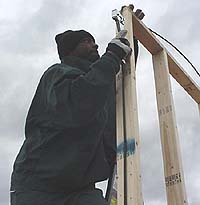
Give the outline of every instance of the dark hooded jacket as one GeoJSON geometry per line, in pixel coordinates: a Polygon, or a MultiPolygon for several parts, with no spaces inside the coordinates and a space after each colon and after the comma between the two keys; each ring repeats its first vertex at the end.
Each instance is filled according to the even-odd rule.
{"type": "Polygon", "coordinates": [[[11,185],[12,190],[25,190],[58,191],[71,191],[80,189],[90,184],[107,179],[110,175],[111,168],[115,160],[115,77],[116,73],[119,69],[120,63],[116,57],[106,52],[97,62],[92,64],[88,61],[75,57],[65,57],[60,64],[56,64],[47,69],[43,75],[40,81],[28,113],[25,128],[25,141],[16,159],[12,176],[11,185]]]}

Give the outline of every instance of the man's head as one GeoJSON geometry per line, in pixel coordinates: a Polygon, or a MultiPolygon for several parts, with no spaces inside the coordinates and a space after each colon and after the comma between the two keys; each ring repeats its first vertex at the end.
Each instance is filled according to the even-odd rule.
{"type": "Polygon", "coordinates": [[[66,56],[76,56],[81,58],[86,59],[92,62],[96,61],[99,57],[98,50],[97,52],[98,46],[95,42],[95,40],[93,36],[89,33],[87,31],[81,30],[75,31],[69,30],[62,33],[56,35],[55,40],[57,44],[58,53],[60,58],[61,59],[66,56]]]}

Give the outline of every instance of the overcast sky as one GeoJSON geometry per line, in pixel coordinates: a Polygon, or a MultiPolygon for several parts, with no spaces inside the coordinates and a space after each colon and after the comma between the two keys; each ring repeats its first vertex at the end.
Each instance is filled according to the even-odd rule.
{"type": "MultiPolygon", "coordinates": [[[[199,16],[200,6],[200,1],[196,0],[168,0],[164,1],[158,0],[151,1],[147,0],[136,0],[133,2],[124,0],[103,0],[99,1],[85,0],[64,1],[50,0],[36,0],[32,1],[20,0],[0,0],[0,108],[0,205],[7,205],[9,201],[9,196],[10,176],[14,160],[19,150],[24,138],[24,124],[26,115],[37,85],[42,74],[49,66],[59,61],[54,40],[54,36],[58,33],[68,29],[84,29],[92,33],[100,47],[99,49],[101,54],[104,52],[107,44],[113,37],[115,33],[115,24],[110,16],[113,9],[120,9],[122,5],[127,5],[134,2],[135,7],[143,9],[146,15],[143,21],[148,27],[150,27],[167,38],[185,53],[197,68],[200,72],[200,60],[199,56],[200,40],[200,20],[199,16]]],[[[153,72],[151,58],[148,52],[140,45],[140,54],[137,69],[137,79],[138,99],[141,145],[142,183],[144,200],[146,205],[162,205],[166,204],[162,158],[159,131],[159,127],[156,106],[153,72]]],[[[200,161],[199,157],[200,153],[200,120],[198,108],[196,104],[176,82],[172,79],[172,83],[181,148],[187,193],[189,204],[194,205],[200,205],[200,161]]],[[[200,86],[200,79],[194,72],[190,66],[169,48],[168,48],[185,69],[192,77],[200,86]]],[[[100,186],[105,188],[105,183],[100,186]]]]}

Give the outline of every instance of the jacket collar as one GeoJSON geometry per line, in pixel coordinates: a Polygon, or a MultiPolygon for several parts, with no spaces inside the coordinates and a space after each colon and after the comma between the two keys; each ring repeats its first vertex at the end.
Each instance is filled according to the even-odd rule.
{"type": "Polygon", "coordinates": [[[93,63],[89,61],[75,56],[66,56],[61,59],[61,63],[63,63],[70,66],[75,67],[85,72],[87,72],[91,69],[90,65],[93,63]]]}

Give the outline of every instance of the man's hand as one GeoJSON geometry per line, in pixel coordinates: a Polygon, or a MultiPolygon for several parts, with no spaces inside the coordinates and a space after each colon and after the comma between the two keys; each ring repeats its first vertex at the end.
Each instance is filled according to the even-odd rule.
{"type": "Polygon", "coordinates": [[[127,32],[126,30],[121,30],[123,31],[120,31],[114,39],[112,39],[110,43],[109,43],[107,48],[106,51],[109,51],[113,53],[118,56],[120,60],[124,59],[131,53],[132,49],[130,48],[130,44],[128,40],[125,38],[124,37],[126,36],[127,32]]]}
{"type": "Polygon", "coordinates": [[[121,30],[121,31],[117,33],[116,38],[125,38],[125,37],[127,34],[127,30],[121,30]]]}

